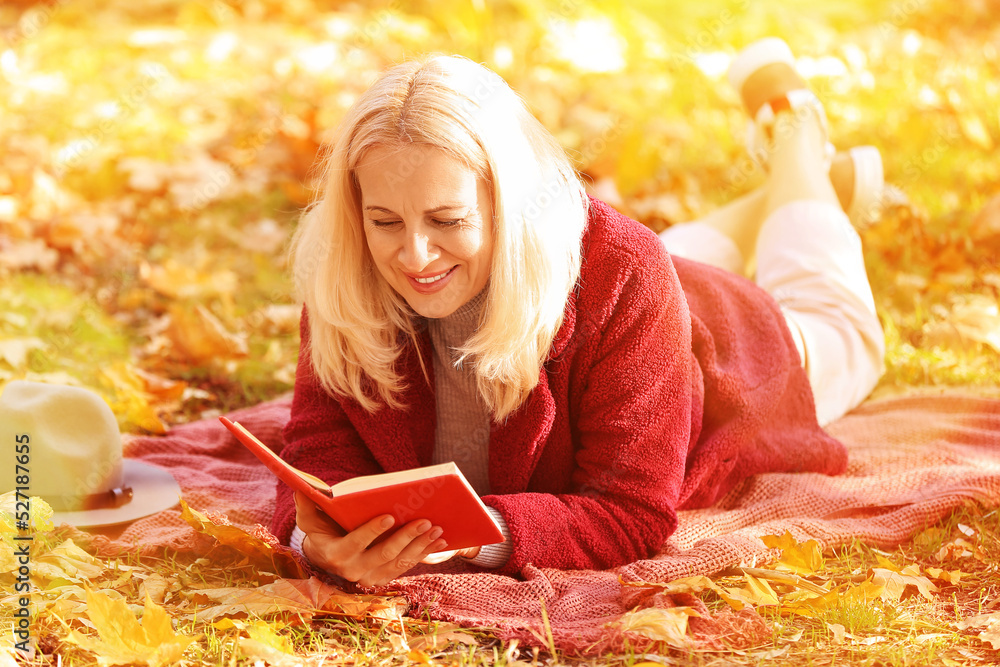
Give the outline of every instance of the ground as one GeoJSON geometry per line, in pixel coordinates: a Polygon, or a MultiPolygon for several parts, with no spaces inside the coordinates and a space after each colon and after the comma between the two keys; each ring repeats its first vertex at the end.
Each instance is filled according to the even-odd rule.
{"type": "MultiPolygon", "coordinates": [[[[78,384],[97,390],[112,406],[124,433],[149,433],[277,396],[291,388],[298,347],[298,309],[283,251],[300,212],[316,191],[316,152],[356,96],[388,65],[425,52],[461,53],[500,72],[568,151],[596,193],[655,230],[698,216],[761,182],[763,172],[743,151],[744,114],[723,73],[734,51],[758,37],[777,34],[788,41],[830,118],[832,141],[840,148],[872,143],[882,151],[887,180],[898,188],[880,222],[863,233],[866,259],[888,343],[887,370],[876,396],[937,384],[1000,395],[1000,162],[994,157],[1000,137],[1000,26],[992,3],[928,0],[822,3],[735,0],[541,3],[464,0],[356,3],[295,0],[101,2],[83,0],[36,3],[21,1],[0,6],[0,110],[0,385],[17,377],[78,384]]],[[[996,554],[996,511],[970,508],[925,550],[914,544],[895,554],[897,566],[937,567],[933,547],[960,538],[996,554]]],[[[970,578],[945,586],[919,615],[972,609],[981,590],[997,598],[997,572],[969,555],[970,578]]],[[[893,643],[878,664],[912,664],[965,658],[935,653],[938,639],[893,643]]],[[[820,651],[812,664],[841,659],[844,643],[830,650],[827,626],[810,622],[775,631],[775,645],[805,627],[805,642],[820,651]]],[[[862,544],[826,557],[832,568],[874,555],[862,544]]],[[[962,645],[983,659],[997,658],[986,642],[965,638],[962,645]]],[[[896,607],[871,621],[892,629],[896,607]]],[[[381,651],[395,644],[356,630],[381,651]]],[[[124,587],[129,602],[141,604],[137,589],[124,587]]]]}

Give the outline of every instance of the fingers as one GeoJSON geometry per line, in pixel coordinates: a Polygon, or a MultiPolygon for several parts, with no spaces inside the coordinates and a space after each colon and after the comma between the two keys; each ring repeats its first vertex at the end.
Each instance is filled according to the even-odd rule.
{"type": "Polygon", "coordinates": [[[406,572],[432,553],[443,550],[446,546],[446,542],[440,538],[442,531],[439,527],[434,527],[428,520],[416,520],[405,525],[383,541],[368,548],[359,560],[347,566],[345,578],[366,586],[376,586],[385,584],[406,572]]]}
{"type": "Polygon", "coordinates": [[[296,512],[295,523],[305,534],[317,536],[324,535],[338,537],[345,536],[345,531],[331,518],[320,509],[306,496],[295,493],[296,512]]]}
{"type": "Polygon", "coordinates": [[[440,538],[443,530],[426,520],[412,521],[385,537],[395,524],[391,515],[377,516],[347,534],[303,493],[295,492],[296,523],[306,535],[302,545],[304,553],[311,562],[332,573],[365,586],[375,586],[385,584],[401,575],[435,552],[444,551],[447,543],[440,538]]]}

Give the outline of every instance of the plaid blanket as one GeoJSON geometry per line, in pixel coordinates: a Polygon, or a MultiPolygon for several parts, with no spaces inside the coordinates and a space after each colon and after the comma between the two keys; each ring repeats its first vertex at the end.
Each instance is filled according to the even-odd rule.
{"type": "MultiPolygon", "coordinates": [[[[845,544],[857,538],[884,548],[900,543],[968,501],[1000,505],[1000,400],[952,392],[928,393],[870,401],[827,428],[849,447],[849,471],[835,478],[817,474],[761,474],[744,482],[710,508],[680,512],[680,526],[656,557],[607,571],[559,571],[525,567],[518,578],[449,566],[423,569],[388,586],[409,600],[414,615],[493,629],[499,637],[545,645],[548,631],[558,649],[579,654],[620,648],[623,637],[615,622],[632,608],[680,603],[625,586],[623,582],[664,582],[697,574],[710,575],[730,566],[761,564],[774,556],[759,538],[789,531],[799,540],[815,539],[824,547],[845,544]]],[[[170,469],[181,485],[184,499],[193,509],[224,513],[233,524],[249,528],[268,525],[274,506],[274,477],[214,419],[182,425],[159,437],[127,437],[125,455],[170,469]]],[[[167,549],[196,552],[210,548],[213,539],[195,532],[173,508],[117,529],[80,537],[97,553],[107,556],[127,551],[154,553],[167,549]]],[[[281,446],[280,430],[289,417],[290,398],[282,398],[239,411],[231,415],[277,451],[281,446]]]]}

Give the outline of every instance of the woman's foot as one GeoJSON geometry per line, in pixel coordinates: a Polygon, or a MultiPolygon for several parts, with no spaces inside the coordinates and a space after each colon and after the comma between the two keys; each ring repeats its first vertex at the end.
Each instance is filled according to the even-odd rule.
{"type": "Polygon", "coordinates": [[[884,184],[883,166],[879,150],[872,146],[859,146],[844,152],[839,152],[834,156],[829,173],[829,177],[842,207],[850,219],[853,226],[859,231],[868,228],[878,220],[881,212],[884,184]]]}
{"type": "Polygon", "coordinates": [[[739,93],[750,118],[747,135],[747,148],[754,158],[767,166],[775,149],[774,138],[776,117],[782,112],[792,112],[797,118],[804,119],[809,116],[815,116],[824,132],[824,158],[828,164],[834,153],[834,148],[827,140],[827,120],[822,104],[795,69],[795,61],[791,50],[783,40],[771,37],[757,41],[745,48],[733,59],[728,72],[729,82],[739,93]]]}

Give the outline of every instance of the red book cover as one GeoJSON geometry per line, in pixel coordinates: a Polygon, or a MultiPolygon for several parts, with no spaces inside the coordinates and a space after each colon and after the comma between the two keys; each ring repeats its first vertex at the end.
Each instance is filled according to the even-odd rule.
{"type": "Polygon", "coordinates": [[[414,519],[427,519],[443,529],[442,538],[446,540],[448,549],[459,549],[503,542],[502,532],[456,464],[452,462],[403,471],[353,478],[331,486],[316,477],[291,466],[237,422],[221,417],[220,421],[272,472],[292,488],[303,492],[339,525],[349,532],[374,517],[383,514],[393,514],[396,528],[414,519]]]}

